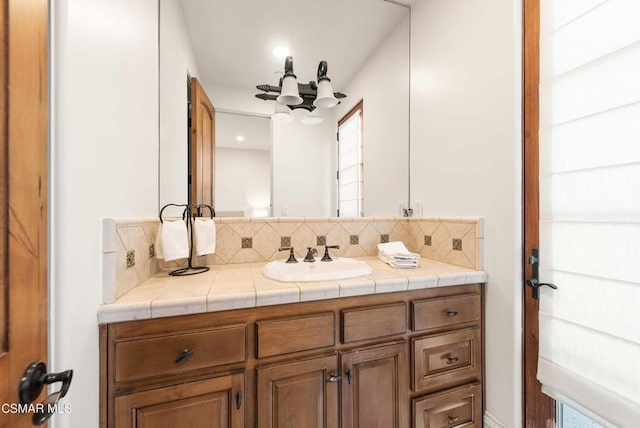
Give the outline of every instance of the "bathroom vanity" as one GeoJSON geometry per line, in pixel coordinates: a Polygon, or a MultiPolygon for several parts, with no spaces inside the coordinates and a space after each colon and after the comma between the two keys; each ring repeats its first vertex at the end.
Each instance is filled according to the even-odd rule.
{"type": "MultiPolygon", "coordinates": [[[[191,283],[197,288],[206,279],[195,277],[175,279],[159,274],[154,286],[175,287],[176,297],[172,312],[160,305],[154,314],[153,297],[149,298],[147,313],[126,299],[102,306],[99,312],[101,359],[101,427],[364,427],[481,427],[483,410],[483,304],[485,272],[422,259],[419,270],[394,270],[372,257],[364,258],[374,268],[371,276],[327,283],[280,283],[259,277],[253,264],[255,307],[222,310],[219,304],[231,291],[219,288],[225,276],[212,273],[210,286],[203,287],[205,309],[195,314],[180,293],[191,283]],[[278,294],[283,286],[298,290],[297,300],[279,303],[268,296],[278,294]]],[[[232,270],[242,267],[225,267],[226,278],[246,276],[232,270]]],[[[230,289],[235,282],[226,279],[230,289]]]]}

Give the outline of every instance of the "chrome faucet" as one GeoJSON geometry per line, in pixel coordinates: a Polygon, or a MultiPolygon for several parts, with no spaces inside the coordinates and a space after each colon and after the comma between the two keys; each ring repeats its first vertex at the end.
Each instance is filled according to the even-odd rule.
{"type": "Polygon", "coordinates": [[[315,257],[314,257],[317,253],[317,249],[312,247],[307,247],[308,252],[307,253],[304,259],[304,262],[315,262],[315,257]]]}

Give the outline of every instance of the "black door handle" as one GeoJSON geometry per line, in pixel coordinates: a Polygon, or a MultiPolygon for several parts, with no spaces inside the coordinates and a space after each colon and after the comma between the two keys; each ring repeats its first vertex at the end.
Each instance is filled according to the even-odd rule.
{"type": "Polygon", "coordinates": [[[526,284],[532,288],[532,297],[537,300],[539,299],[539,288],[543,286],[547,286],[553,289],[558,289],[557,285],[550,283],[539,283],[539,248],[532,248],[532,254],[529,258],[529,262],[532,266],[532,278],[526,280],[526,284]]]}
{"type": "Polygon", "coordinates": [[[36,400],[46,385],[63,382],[60,390],[49,395],[42,404],[44,406],[36,406],[36,412],[33,416],[33,425],[40,425],[47,421],[56,410],[58,401],[67,394],[73,377],[73,370],[68,370],[57,373],[47,373],[47,368],[45,363],[41,361],[35,361],[27,366],[21,378],[19,385],[19,399],[21,404],[30,404],[36,400]]]}

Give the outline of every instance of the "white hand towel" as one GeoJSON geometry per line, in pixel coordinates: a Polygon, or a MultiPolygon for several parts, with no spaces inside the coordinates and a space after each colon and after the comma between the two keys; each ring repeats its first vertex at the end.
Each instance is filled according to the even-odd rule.
{"type": "Polygon", "coordinates": [[[384,243],[378,244],[378,252],[383,254],[388,257],[391,257],[401,259],[419,259],[419,254],[409,252],[405,245],[400,241],[393,241],[395,242],[384,243]]]}
{"type": "Polygon", "coordinates": [[[201,256],[215,253],[216,249],[216,227],[213,219],[200,218],[196,218],[193,224],[194,230],[195,252],[197,256],[201,256]]]}
{"type": "Polygon", "coordinates": [[[405,245],[400,241],[396,241],[392,242],[378,244],[378,258],[389,265],[394,268],[400,268],[409,269],[418,267],[419,254],[409,252],[405,245]]]}
{"type": "Polygon", "coordinates": [[[189,246],[186,222],[181,220],[171,222],[165,220],[160,226],[158,232],[155,247],[156,256],[161,259],[168,261],[185,258],[189,258],[189,246]]]}

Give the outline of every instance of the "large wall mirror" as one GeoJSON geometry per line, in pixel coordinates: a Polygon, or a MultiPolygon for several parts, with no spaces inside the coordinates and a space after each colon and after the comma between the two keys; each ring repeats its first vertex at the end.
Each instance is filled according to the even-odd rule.
{"type": "Polygon", "coordinates": [[[354,192],[359,201],[356,215],[377,216],[398,216],[409,197],[409,146],[410,8],[384,0],[325,0],[321,4],[307,0],[252,0],[225,2],[206,0],[160,0],[160,204],[186,202],[188,193],[188,135],[187,76],[196,77],[215,108],[215,163],[214,198],[216,211],[222,215],[245,216],[337,216],[340,204],[354,192]],[[255,98],[257,84],[278,85],[284,71],[284,48],[293,59],[293,67],[299,83],[315,82],[319,61],[326,60],[333,90],[347,95],[337,106],[313,111],[322,121],[314,124],[305,123],[309,112],[303,109],[292,109],[290,122],[282,123],[272,119],[277,102],[255,98]],[[353,174],[347,169],[339,179],[337,172],[347,158],[345,142],[338,143],[338,125],[360,102],[362,106],[358,123],[344,128],[360,130],[360,154],[356,161],[358,172],[357,189],[345,180],[353,174]]]}

